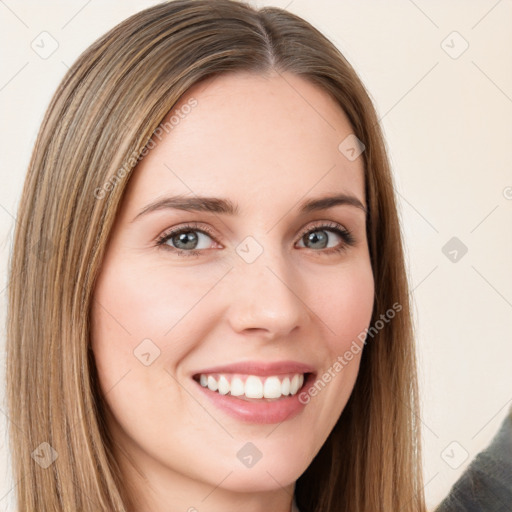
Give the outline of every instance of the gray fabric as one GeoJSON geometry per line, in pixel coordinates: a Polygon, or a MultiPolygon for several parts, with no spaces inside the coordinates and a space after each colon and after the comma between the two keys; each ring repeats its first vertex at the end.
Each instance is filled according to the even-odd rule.
{"type": "MultiPolygon", "coordinates": [[[[448,495],[434,512],[512,512],[512,407],[500,428],[488,447],[478,454],[451,489],[448,495]]],[[[294,498],[291,512],[300,512],[296,505],[294,498]]]]}
{"type": "Polygon", "coordinates": [[[448,495],[434,512],[512,512],[512,408],[511,408],[500,429],[487,448],[478,454],[451,489],[448,495]]]}

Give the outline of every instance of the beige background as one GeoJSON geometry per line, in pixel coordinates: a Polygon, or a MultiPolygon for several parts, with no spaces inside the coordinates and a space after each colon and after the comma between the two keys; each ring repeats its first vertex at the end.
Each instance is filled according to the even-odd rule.
{"type": "MultiPolygon", "coordinates": [[[[258,5],[278,5],[304,17],[332,39],[355,67],[372,95],[387,139],[396,179],[406,240],[408,264],[413,291],[420,362],[426,495],[431,508],[442,498],[476,453],[488,444],[512,403],[512,86],[512,1],[487,1],[395,0],[391,1],[277,0],[251,3],[258,5]],[[453,247],[441,250],[455,236],[469,251],[453,263],[453,247]]],[[[0,76],[0,103],[2,111],[0,214],[0,292],[2,380],[4,376],[6,272],[16,212],[27,163],[44,110],[67,68],[93,40],[129,15],[156,2],[139,0],[123,1],[65,1],[7,0],[0,2],[0,33],[2,53],[0,76]],[[31,44],[41,53],[59,44],[53,54],[39,56],[31,44]]],[[[14,482],[9,472],[6,427],[8,421],[3,382],[0,391],[0,511],[13,510],[14,482]]]]}

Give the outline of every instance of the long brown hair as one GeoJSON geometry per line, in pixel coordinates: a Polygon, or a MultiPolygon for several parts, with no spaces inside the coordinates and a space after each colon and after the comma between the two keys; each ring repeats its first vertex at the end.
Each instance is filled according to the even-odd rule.
{"type": "Polygon", "coordinates": [[[419,434],[415,351],[400,228],[386,149],[374,107],[359,77],[337,48],[323,35],[300,17],[274,7],[255,8],[233,0],[176,0],[151,7],[122,22],[88,48],[66,74],[49,105],[36,142],[22,194],[9,274],[7,381],[11,447],[19,511],[130,511],[129,497],[112,452],[112,440],[103,420],[103,405],[90,345],[90,310],[95,281],[129,175],[155,130],[186,90],[205,78],[234,71],[296,73],[331,94],[348,116],[355,134],[364,144],[365,183],[368,208],[367,234],[376,289],[372,325],[397,303],[402,309],[385,327],[369,335],[354,390],[340,418],[318,455],[296,483],[296,499],[301,512],[371,512],[424,511],[419,434]],[[38,457],[46,458],[50,464],[36,464],[38,457]]]}

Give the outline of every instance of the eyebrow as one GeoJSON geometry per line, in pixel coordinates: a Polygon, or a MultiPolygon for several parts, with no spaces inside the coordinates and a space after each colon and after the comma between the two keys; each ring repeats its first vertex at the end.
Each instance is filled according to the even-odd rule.
{"type": "MultiPolygon", "coordinates": [[[[238,205],[227,199],[212,197],[190,196],[172,196],[156,200],[156,201],[145,206],[134,218],[131,222],[133,222],[142,216],[152,212],[167,209],[175,209],[190,212],[208,212],[220,214],[234,215],[238,215],[240,212],[238,205]]],[[[311,212],[325,210],[340,205],[346,205],[355,207],[360,209],[366,214],[367,210],[360,200],[354,196],[347,194],[338,194],[307,200],[298,204],[299,213],[303,215],[311,212]]]]}

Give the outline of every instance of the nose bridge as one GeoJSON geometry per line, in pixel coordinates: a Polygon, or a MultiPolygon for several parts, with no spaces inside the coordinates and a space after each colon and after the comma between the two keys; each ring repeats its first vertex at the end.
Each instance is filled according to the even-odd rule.
{"type": "Polygon", "coordinates": [[[270,236],[263,243],[251,236],[247,236],[236,248],[235,268],[232,277],[236,282],[233,289],[232,302],[230,310],[230,320],[234,329],[241,332],[245,329],[262,329],[267,331],[267,335],[276,337],[285,336],[304,321],[307,312],[303,302],[298,295],[298,290],[300,283],[293,274],[292,268],[282,252],[280,245],[270,246],[270,236]]]}

